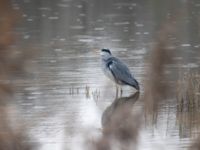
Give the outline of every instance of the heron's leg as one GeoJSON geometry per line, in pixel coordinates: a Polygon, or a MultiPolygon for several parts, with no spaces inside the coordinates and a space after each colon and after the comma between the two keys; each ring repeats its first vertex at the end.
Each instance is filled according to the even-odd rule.
{"type": "Polygon", "coordinates": [[[118,85],[116,85],[116,98],[118,98],[118,85]]]}
{"type": "Polygon", "coordinates": [[[121,98],[123,93],[122,86],[120,86],[120,87],[120,96],[121,98]]]}

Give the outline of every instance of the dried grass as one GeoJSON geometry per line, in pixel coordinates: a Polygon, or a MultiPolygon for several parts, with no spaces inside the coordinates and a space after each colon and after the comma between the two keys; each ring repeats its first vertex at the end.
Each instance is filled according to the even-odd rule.
{"type": "Polygon", "coordinates": [[[177,90],[176,94],[177,102],[177,108],[179,112],[188,111],[198,111],[198,110],[200,107],[200,74],[196,73],[193,73],[189,72],[184,74],[183,75],[177,82],[177,90]]]}

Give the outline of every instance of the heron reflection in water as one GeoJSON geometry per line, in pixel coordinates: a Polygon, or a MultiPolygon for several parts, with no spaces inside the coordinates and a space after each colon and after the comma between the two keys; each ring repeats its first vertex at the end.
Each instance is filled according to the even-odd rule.
{"type": "Polygon", "coordinates": [[[102,118],[102,137],[100,141],[100,147],[114,149],[117,144],[118,148],[119,149],[136,149],[137,147],[138,137],[141,125],[141,113],[133,113],[133,107],[134,103],[138,100],[139,96],[139,92],[137,92],[132,95],[128,97],[123,97],[115,99],[113,103],[109,106],[106,109],[103,113],[102,118]],[[113,145],[113,141],[115,142],[113,145]]]}
{"type": "MultiPolygon", "coordinates": [[[[134,104],[139,98],[140,92],[137,92],[133,94],[128,97],[126,97],[116,98],[112,104],[106,108],[102,115],[102,120],[101,118],[102,126],[103,128],[113,124],[117,119],[118,121],[118,117],[120,117],[119,113],[127,111],[126,113],[132,113],[129,111],[131,111],[134,104]]],[[[121,119],[120,121],[122,121],[121,119]]]]}

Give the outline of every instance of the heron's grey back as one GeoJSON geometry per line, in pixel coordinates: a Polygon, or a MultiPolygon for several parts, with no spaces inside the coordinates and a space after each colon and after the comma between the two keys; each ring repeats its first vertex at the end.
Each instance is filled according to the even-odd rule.
{"type": "Polygon", "coordinates": [[[135,85],[136,87],[138,83],[137,82],[132,75],[130,71],[126,65],[121,61],[118,59],[114,57],[110,57],[107,61],[107,64],[110,70],[115,78],[117,82],[122,82],[120,83],[128,84],[132,86],[134,86],[135,85]]]}

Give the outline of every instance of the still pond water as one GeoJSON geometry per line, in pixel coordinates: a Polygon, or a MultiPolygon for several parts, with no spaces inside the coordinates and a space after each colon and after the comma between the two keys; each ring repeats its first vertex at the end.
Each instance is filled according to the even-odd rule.
{"type": "MultiPolygon", "coordinates": [[[[178,21],[183,24],[178,30],[181,34],[179,35],[180,39],[174,38],[176,45],[177,55],[174,59],[177,63],[171,66],[172,70],[176,70],[181,69],[185,70],[198,68],[200,60],[197,54],[200,44],[197,38],[198,23],[195,21],[198,16],[200,3],[198,1],[191,4],[186,1],[163,1],[163,3],[153,1],[129,0],[112,0],[108,1],[90,0],[68,0],[46,1],[17,0],[13,2],[14,8],[22,10],[22,20],[16,30],[21,35],[17,46],[24,48],[31,47],[38,50],[39,54],[30,61],[30,66],[27,67],[28,72],[26,78],[16,79],[17,87],[16,96],[17,100],[15,103],[18,113],[27,127],[30,134],[33,138],[30,142],[38,142],[42,145],[37,149],[44,150],[52,150],[71,149],[76,150],[83,149],[82,144],[86,135],[96,136],[101,130],[101,118],[104,111],[115,99],[115,85],[104,76],[101,70],[99,52],[101,48],[109,48],[115,56],[119,57],[127,64],[137,80],[141,83],[142,95],[143,93],[143,81],[145,77],[145,69],[149,67],[146,59],[151,50],[156,34],[162,23],[168,17],[174,13],[172,13],[180,4],[186,12],[182,18],[178,21]],[[193,14],[187,11],[192,8],[193,14]]],[[[145,125],[145,122],[142,123],[142,128],[139,135],[139,150],[180,149],[186,149],[199,132],[199,128],[195,121],[195,116],[189,113],[178,115],[175,104],[171,99],[159,108],[157,123],[152,126],[145,125]]],[[[134,109],[143,112],[143,104],[139,99],[134,105],[134,109]]],[[[130,87],[124,87],[123,96],[128,96],[134,92],[130,87]]]]}

